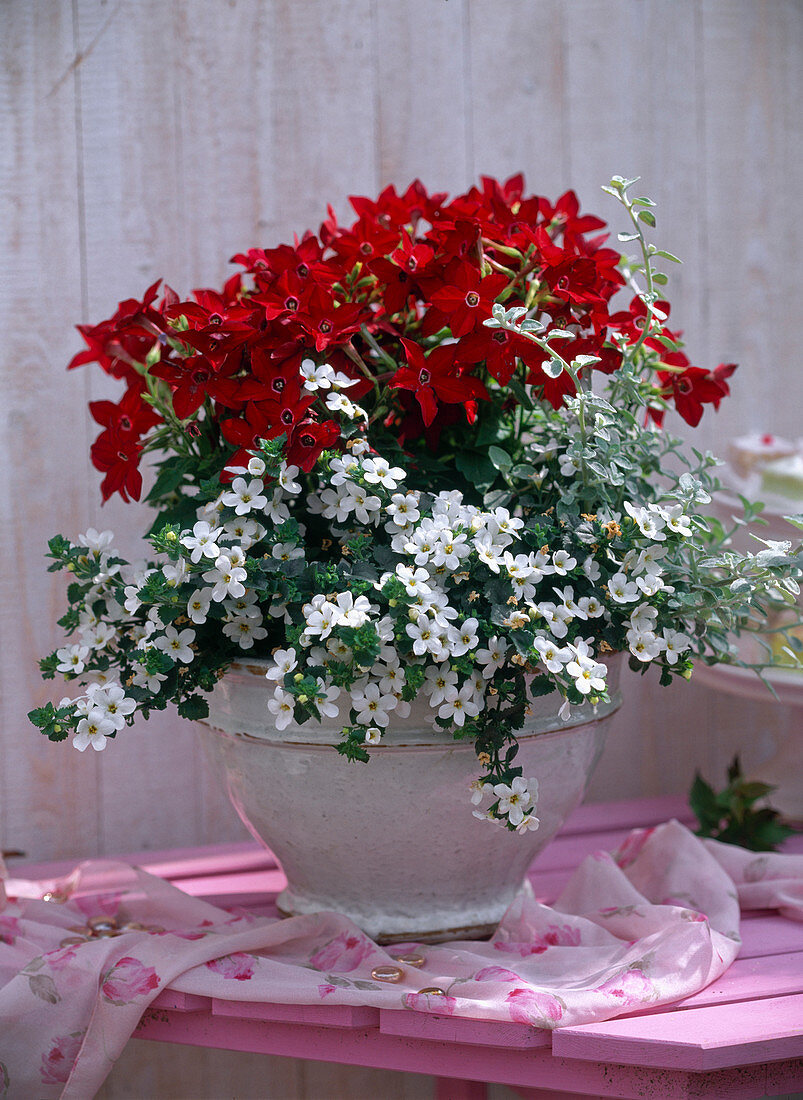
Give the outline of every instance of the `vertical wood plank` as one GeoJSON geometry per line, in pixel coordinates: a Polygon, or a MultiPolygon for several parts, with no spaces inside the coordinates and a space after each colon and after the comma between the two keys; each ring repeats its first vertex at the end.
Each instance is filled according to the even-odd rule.
{"type": "MultiPolygon", "coordinates": [[[[555,200],[570,184],[568,99],[565,94],[571,74],[567,73],[563,36],[564,8],[557,0],[509,0],[504,4],[488,4],[478,0],[469,0],[471,102],[469,107],[473,142],[474,172],[503,179],[524,170],[530,192],[555,200]]],[[[594,201],[581,194],[584,205],[594,201]]]]}
{"type": "Polygon", "coordinates": [[[399,191],[417,176],[430,191],[462,192],[473,182],[466,122],[470,110],[466,34],[467,0],[433,4],[431,0],[412,0],[404,5],[390,5],[373,0],[376,41],[379,187],[394,184],[399,191]]]}
{"type": "Polygon", "coordinates": [[[293,0],[273,0],[273,33],[271,119],[273,171],[275,198],[272,219],[265,229],[269,240],[292,240],[292,233],[302,234],[307,227],[315,231],[326,216],[326,204],[331,202],[340,218],[354,217],[345,197],[376,191],[378,180],[376,157],[376,73],[370,0],[331,0],[322,6],[297,3],[293,0]]]}
{"type": "Polygon", "coordinates": [[[799,105],[803,91],[803,7],[793,2],[754,4],[741,0],[725,5],[703,1],[702,14],[706,155],[708,258],[706,281],[712,301],[709,312],[712,355],[741,362],[729,401],[724,403],[715,424],[714,439],[719,451],[729,436],[751,430],[769,430],[795,438],[800,435],[800,404],[803,393],[795,366],[798,359],[797,328],[791,319],[799,299],[801,228],[796,206],[803,189],[803,163],[800,156],[803,128],[799,105]]]}
{"type": "MultiPolygon", "coordinates": [[[[179,36],[178,9],[150,0],[144,3],[121,2],[111,10],[100,0],[78,0],[78,46],[84,58],[77,73],[81,104],[88,312],[93,321],[108,315],[120,298],[140,295],[149,283],[163,275],[183,293],[206,276],[221,282],[228,254],[218,255],[216,273],[196,270],[209,258],[190,251],[190,242],[213,236],[212,247],[220,246],[222,235],[199,232],[199,226],[222,225],[217,213],[196,208],[185,201],[182,134],[181,97],[185,60],[195,45],[179,36]]],[[[219,835],[204,836],[201,792],[208,783],[199,758],[196,732],[191,724],[179,719],[171,709],[125,731],[103,753],[98,801],[101,827],[99,851],[190,843],[197,838],[223,840],[244,835],[234,814],[223,816],[219,835]]],[[[100,510],[97,473],[91,471],[95,525],[114,529],[123,556],[141,557],[148,551],[141,538],[147,520],[142,509],[114,499],[100,510]]],[[[121,387],[92,366],[85,368],[92,398],[121,396],[121,387]]],[[[189,165],[197,169],[197,154],[189,165]]],[[[220,8],[221,23],[228,12],[220,8]]]]}
{"type": "Polygon", "coordinates": [[[7,565],[0,578],[0,841],[6,846],[25,850],[32,857],[67,856],[97,842],[96,802],[97,760],[84,759],[67,744],[49,745],[26,720],[27,710],[63,693],[59,686],[41,682],[36,659],[63,642],[56,620],[63,610],[64,578],[46,573],[44,557],[48,537],[87,523],[85,479],[87,435],[84,413],[87,392],[83,380],[66,376],[65,338],[82,313],[79,217],[80,181],[77,163],[73,23],[70,4],[5,5],[2,15],[0,86],[3,163],[0,196],[5,243],[0,298],[5,364],[0,381],[0,461],[2,465],[2,556],[7,565]]]}

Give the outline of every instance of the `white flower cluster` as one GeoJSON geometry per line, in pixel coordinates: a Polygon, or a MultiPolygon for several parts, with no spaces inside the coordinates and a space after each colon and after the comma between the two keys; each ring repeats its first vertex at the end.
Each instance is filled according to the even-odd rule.
{"type": "MultiPolygon", "coordinates": [[[[94,681],[79,702],[83,716],[72,743],[102,749],[109,734],[134,713],[136,704],[107,673],[93,670],[94,657],[133,644],[126,683],[155,697],[172,671],[192,664],[198,654],[198,630],[214,623],[237,650],[250,650],[278,631],[270,619],[282,619],[285,648],[276,649],[266,676],[273,688],[267,706],[280,730],[296,719],[341,722],[350,741],[375,747],[394,718],[408,717],[413,699],[423,699],[430,723],[446,730],[489,720],[500,706],[498,681],[519,681],[525,671],[549,680],[569,700],[560,713],[567,718],[570,704],[605,697],[607,667],[600,658],[600,635],[617,620],[631,653],[640,660],[674,665],[691,645],[687,634],[666,626],[658,629],[659,605],[675,590],[665,582],[662,561],[670,542],[690,534],[689,520],[677,506],[626,504],[628,517],[606,517],[611,527],[631,523],[629,549],[617,554],[608,544],[602,552],[589,516],[576,540],[561,546],[560,526],[552,525],[554,544],[535,545],[523,518],[502,507],[484,510],[466,502],[459,491],[429,493],[405,488],[406,473],[357,439],[343,455],[327,456],[303,487],[299,468],[282,462],[268,470],[264,458],[255,454],[214,500],[199,506],[194,527],[177,535],[167,564],[120,565],[109,532],[88,531],[82,540],[95,572],[78,619],[78,639],[57,651],[58,671],[94,681]],[[296,510],[329,522],[331,553],[306,545],[305,527],[293,517],[296,510]],[[167,620],[143,592],[155,582],[174,595],[175,613],[167,620]],[[362,573],[348,565],[354,539],[367,547],[362,573]],[[327,576],[325,591],[316,591],[314,577],[327,576]]],[[[536,786],[498,767],[475,793],[495,800],[478,814],[517,829],[535,828],[536,786]]],[[[308,368],[305,387],[336,392],[351,381],[326,367],[308,368]]]]}

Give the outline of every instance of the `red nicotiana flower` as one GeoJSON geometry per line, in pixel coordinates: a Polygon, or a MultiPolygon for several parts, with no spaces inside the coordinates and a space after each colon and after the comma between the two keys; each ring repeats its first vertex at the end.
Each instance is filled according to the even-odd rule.
{"type": "Polygon", "coordinates": [[[433,332],[447,325],[455,337],[462,337],[482,326],[484,320],[490,317],[493,305],[497,297],[510,281],[505,275],[496,273],[481,277],[479,271],[469,263],[461,263],[452,274],[453,285],[444,287],[430,296],[433,308],[428,313],[425,332],[433,332]]]}
{"type": "Polygon", "coordinates": [[[118,428],[106,429],[96,440],[91,447],[90,453],[93,466],[106,474],[101,485],[102,498],[105,502],[114,492],[119,492],[124,501],[139,500],[142,488],[142,476],[138,467],[142,449],[142,445],[133,433],[123,431],[118,428]]]}
{"type": "Polygon", "coordinates": [[[477,398],[488,398],[487,390],[481,380],[466,374],[461,375],[459,368],[455,368],[455,350],[453,345],[445,345],[435,348],[426,359],[421,346],[407,339],[401,340],[409,366],[398,368],[389,384],[391,388],[399,388],[411,391],[420,405],[424,425],[430,426],[438,410],[438,401],[464,404],[470,418],[472,403],[475,411],[477,398]]]}

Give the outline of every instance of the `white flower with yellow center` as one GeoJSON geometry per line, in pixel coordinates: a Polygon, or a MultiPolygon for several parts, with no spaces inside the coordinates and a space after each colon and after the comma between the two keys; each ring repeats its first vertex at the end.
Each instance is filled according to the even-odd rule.
{"type": "Polygon", "coordinates": [[[72,742],[73,746],[79,751],[83,752],[90,746],[97,751],[105,750],[107,738],[116,731],[113,722],[106,717],[101,709],[93,707],[86,716],[78,723],[77,730],[72,742]]]}

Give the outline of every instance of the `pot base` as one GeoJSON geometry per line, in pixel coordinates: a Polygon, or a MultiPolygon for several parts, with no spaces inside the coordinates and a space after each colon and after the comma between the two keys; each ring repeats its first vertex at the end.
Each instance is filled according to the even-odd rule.
{"type": "MultiPolygon", "coordinates": [[[[364,927],[365,921],[357,921],[378,945],[384,946],[400,943],[438,944],[458,940],[487,940],[492,936],[498,925],[498,921],[482,923],[442,929],[383,932],[372,932],[364,927]]],[[[321,912],[320,908],[303,909],[294,907],[294,899],[290,889],[285,889],[277,896],[275,903],[277,910],[282,918],[306,915],[313,912],[321,912]]]]}

